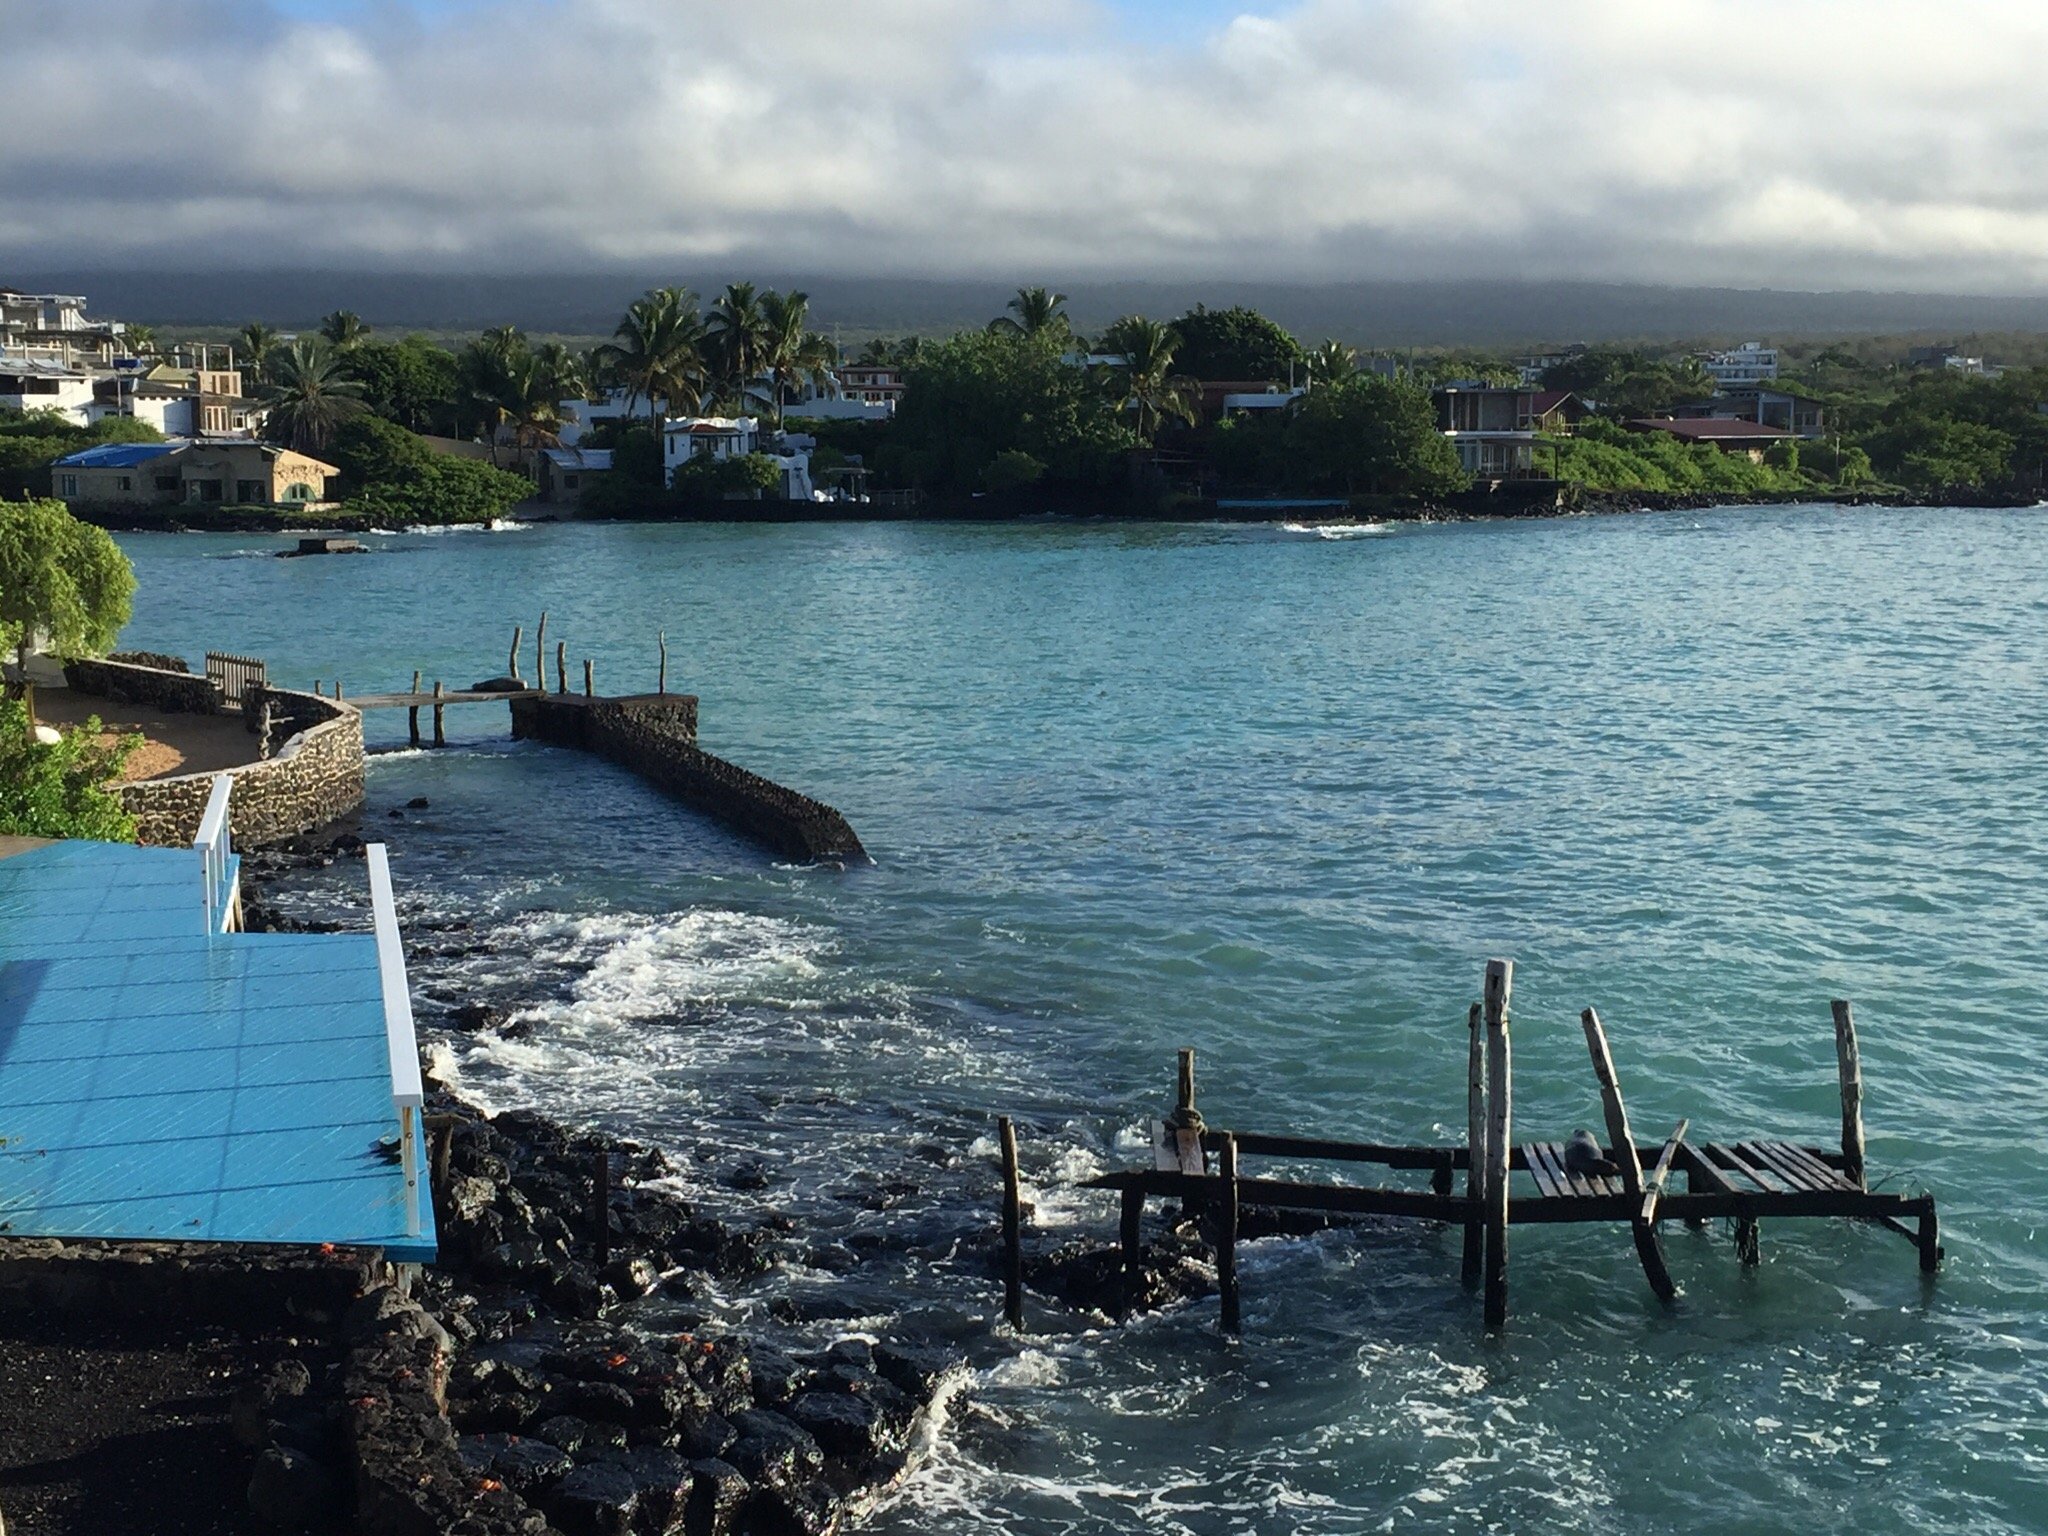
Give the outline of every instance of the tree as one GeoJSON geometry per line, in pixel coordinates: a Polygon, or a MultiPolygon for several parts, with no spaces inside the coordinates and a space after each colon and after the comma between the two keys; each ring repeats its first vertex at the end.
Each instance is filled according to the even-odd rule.
{"type": "Polygon", "coordinates": [[[761,298],[752,282],[730,283],[712,306],[705,326],[720,396],[736,406],[742,405],[747,385],[761,375],[768,336],[768,322],[761,298]]]}
{"type": "Polygon", "coordinates": [[[463,404],[475,413],[495,463],[500,429],[512,420],[520,399],[515,376],[521,364],[529,355],[524,335],[511,327],[496,327],[466,345],[457,360],[458,391],[463,404]]]}
{"type": "Polygon", "coordinates": [[[762,296],[762,365],[770,383],[774,422],[781,426],[785,393],[791,382],[804,373],[806,341],[813,336],[805,330],[808,313],[808,295],[800,291],[781,294],[771,290],[762,296]]]}
{"type": "Polygon", "coordinates": [[[1297,474],[1311,486],[1354,494],[1439,495],[1465,488],[1468,480],[1448,439],[1438,430],[1430,397],[1416,386],[1358,373],[1352,377],[1305,396],[1287,430],[1286,441],[1297,474]]]}
{"type": "Polygon", "coordinates": [[[1123,358],[1117,369],[1129,394],[1129,407],[1135,413],[1137,439],[1142,444],[1150,444],[1162,422],[1172,419],[1192,424],[1196,418],[1197,382],[1175,368],[1181,338],[1173,327],[1138,316],[1128,316],[1115,322],[1103,336],[1104,349],[1123,358]]]}
{"type": "Polygon", "coordinates": [[[1331,338],[1308,354],[1306,359],[1307,381],[1310,388],[1335,384],[1348,378],[1357,371],[1357,350],[1331,338]]]}
{"type": "Polygon", "coordinates": [[[615,330],[613,340],[597,349],[628,389],[628,410],[641,398],[647,401],[649,423],[659,430],[658,407],[665,402],[672,411],[693,405],[705,381],[705,330],[694,293],[682,286],[652,289],[629,305],[615,330]]]}
{"type": "Polygon", "coordinates": [[[989,331],[1036,337],[1047,332],[1065,336],[1072,327],[1063,306],[1068,297],[1043,286],[1020,288],[1005,307],[1013,313],[998,317],[989,323],[989,331]]]}
{"type": "Polygon", "coordinates": [[[270,381],[262,392],[269,405],[269,433],[298,452],[317,453],[325,448],[339,424],[365,410],[360,382],[348,377],[334,349],[324,341],[300,340],[274,353],[270,381]]]}
{"type": "Polygon", "coordinates": [[[338,350],[348,350],[369,336],[369,328],[357,313],[343,309],[338,309],[323,317],[320,326],[320,333],[325,340],[338,350]]]}
{"type": "Polygon", "coordinates": [[[1171,323],[1180,339],[1179,364],[1184,371],[1198,380],[1278,381],[1288,378],[1290,368],[1303,362],[1302,348],[1292,335],[1257,311],[1241,306],[1215,311],[1200,305],[1171,323]]]}
{"type": "Polygon", "coordinates": [[[280,343],[280,334],[276,328],[259,321],[253,321],[244,325],[237,334],[237,343],[245,383],[255,384],[265,378],[272,353],[280,343]]]}
{"type": "Polygon", "coordinates": [[[130,322],[125,325],[123,332],[123,340],[130,355],[139,358],[159,355],[160,348],[154,328],[146,324],[130,322]]]}
{"type": "Polygon", "coordinates": [[[414,431],[457,435],[455,415],[460,387],[457,359],[450,351],[416,335],[395,343],[361,341],[345,355],[346,371],[362,385],[362,398],[371,411],[414,431]]]}
{"type": "Polygon", "coordinates": [[[107,532],[77,520],[59,500],[0,501],[0,649],[11,647],[22,665],[39,634],[59,654],[95,654],[108,649],[129,617],[135,584],[132,566],[107,532]]]}
{"type": "Polygon", "coordinates": [[[134,841],[137,827],[119,799],[106,788],[127,758],[143,741],[137,734],[102,744],[100,722],[95,716],[49,745],[35,739],[33,713],[25,701],[0,700],[0,834],[52,838],[83,838],[106,841],[134,841]]]}
{"type": "Polygon", "coordinates": [[[730,499],[756,499],[764,493],[778,491],[782,486],[781,470],[772,458],[757,452],[718,459],[707,456],[696,457],[678,467],[671,481],[671,492],[678,500],[730,499]]]}

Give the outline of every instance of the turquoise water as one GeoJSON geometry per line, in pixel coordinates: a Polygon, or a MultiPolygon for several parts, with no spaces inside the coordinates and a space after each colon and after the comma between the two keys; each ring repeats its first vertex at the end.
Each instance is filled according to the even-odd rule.
{"type": "Polygon", "coordinates": [[[803,1236],[788,1269],[731,1305],[841,1328],[924,1327],[965,1342],[979,1366],[981,1403],[873,1528],[892,1532],[2048,1530],[2048,1266],[2036,1225],[2048,1193],[2040,1040],[2048,912],[2037,883],[2048,835],[2048,528],[2034,512],[1744,510],[1347,532],[1099,525],[534,528],[497,535],[393,536],[366,559],[270,560],[265,541],[209,536],[125,538],[142,582],[128,645],[257,653],[287,682],[341,676],[352,693],[492,675],[540,609],[605,691],[651,686],[656,629],[668,632],[672,684],[701,692],[704,744],[841,807],[877,860],[851,872],[781,868],[596,762],[504,742],[501,710],[449,714],[466,749],[377,759],[368,818],[392,843],[429,1028],[436,998],[492,997],[535,1024],[527,1038],[462,1037],[442,1048],[471,1091],[618,1125],[684,1150],[693,1185],[798,1214],[803,1236]],[[1114,1233],[1114,1211],[1068,1181],[1136,1158],[1140,1126],[1170,1102],[1173,1047],[1196,1046],[1210,1123],[1394,1140],[1462,1134],[1465,1008],[1493,954],[1515,957],[1517,1127],[1560,1135],[1599,1116],[1576,1012],[1600,1008],[1639,1135],[1837,1134],[1829,997],[1857,1002],[1874,1175],[1941,1195],[1949,1264],[1928,1288],[1906,1243],[1877,1229],[1767,1224],[1761,1269],[1741,1271],[1723,1231],[1666,1236],[1681,1304],[1658,1308],[1621,1231],[1516,1229],[1508,1338],[1486,1343],[1451,1240],[1411,1229],[1254,1244],[1245,1258],[1246,1340],[1219,1341],[1212,1302],[1113,1331],[1046,1309],[1023,1340],[990,1329],[991,1113],[1018,1115],[1041,1243],[1114,1233]],[[724,1187],[759,1157],[768,1189],[724,1187]]]}

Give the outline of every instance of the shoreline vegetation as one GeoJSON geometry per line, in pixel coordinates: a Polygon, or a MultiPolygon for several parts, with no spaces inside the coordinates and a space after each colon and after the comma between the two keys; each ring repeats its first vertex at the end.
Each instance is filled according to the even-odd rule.
{"type": "MultiPolygon", "coordinates": [[[[1024,287],[988,325],[942,337],[873,338],[850,355],[820,331],[807,295],[733,282],[707,303],[684,287],[655,288],[630,304],[608,341],[583,351],[499,325],[452,349],[420,335],[383,339],[357,314],[336,310],[303,337],[252,321],[235,338],[246,393],[266,403],[268,437],[337,466],[336,504],[313,515],[317,526],[351,531],[494,521],[539,492],[525,468],[562,443],[609,451],[609,467],[583,475],[570,513],[598,520],[791,520],[1090,516],[1202,521],[1226,515],[1216,503],[1324,499],[1387,520],[1786,501],[1972,506],[2032,505],[2048,482],[2048,368],[1961,369],[1877,354],[1848,340],[1779,349],[1768,380],[1801,426],[1723,445],[1660,429],[1697,424],[1720,390],[1699,356],[1661,347],[1571,346],[1530,359],[1462,348],[1373,356],[1335,338],[1311,345],[1252,309],[1196,307],[1168,321],[1128,314],[1091,337],[1074,328],[1058,291],[1024,287]],[[823,504],[761,500],[773,462],[756,454],[667,472],[663,420],[746,415],[805,434],[812,481],[852,498],[823,504]],[[1543,393],[1503,431],[1469,431],[1446,391],[1493,388],[1543,393]],[[878,420],[786,415],[811,398],[844,399],[877,386],[896,403],[878,420]]],[[[87,445],[158,436],[147,424],[112,416],[82,428],[50,413],[0,412],[0,494],[49,494],[53,460],[87,445]]],[[[218,505],[99,506],[85,514],[109,527],[275,532],[306,525],[303,509],[218,505]]]]}

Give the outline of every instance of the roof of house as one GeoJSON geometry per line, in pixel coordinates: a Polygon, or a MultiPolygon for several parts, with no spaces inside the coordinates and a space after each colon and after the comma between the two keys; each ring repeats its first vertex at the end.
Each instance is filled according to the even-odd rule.
{"type": "Polygon", "coordinates": [[[1683,419],[1661,418],[1632,419],[1628,424],[1633,430],[1660,431],[1691,440],[1720,441],[1780,440],[1793,438],[1795,434],[1781,429],[1749,421],[1717,418],[1683,419]]]}
{"type": "Polygon", "coordinates": [[[1576,398],[1574,391],[1550,389],[1533,391],[1530,398],[1530,412],[1536,415],[1546,415],[1576,398]]]}
{"type": "Polygon", "coordinates": [[[613,449],[548,448],[542,450],[543,456],[557,468],[569,470],[609,471],[613,466],[613,449]]]}
{"type": "Polygon", "coordinates": [[[150,443],[116,443],[97,445],[64,456],[54,461],[57,467],[107,469],[134,467],[167,455],[184,445],[177,443],[154,442],[150,443]]]}

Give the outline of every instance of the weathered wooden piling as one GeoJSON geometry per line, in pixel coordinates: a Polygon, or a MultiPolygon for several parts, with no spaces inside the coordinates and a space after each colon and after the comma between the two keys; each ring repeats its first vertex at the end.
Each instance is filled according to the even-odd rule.
{"type": "MultiPolygon", "coordinates": [[[[409,745],[415,749],[421,746],[418,704],[408,707],[408,723],[409,745]]],[[[416,698],[421,691],[422,677],[421,671],[416,669],[413,674],[411,691],[416,698]]]]}
{"type": "MultiPolygon", "coordinates": [[[[1659,1299],[1669,1303],[1678,1291],[1665,1263],[1657,1237],[1655,1215],[1659,1197],[1653,1192],[1646,1199],[1642,1169],[1603,1026],[1595,1009],[1587,1008],[1581,1014],[1582,1028],[1601,1094],[1604,1118],[1625,1195],[1641,1204],[1630,1222],[1632,1238],[1648,1282],[1659,1299]]],[[[1674,1136],[1659,1164],[1659,1188],[1679,1143],[1674,1136]]]]}
{"type": "Polygon", "coordinates": [[[1505,1327],[1507,1312],[1507,1241],[1511,1146],[1511,1055],[1509,1024],[1513,961],[1493,958],[1486,965],[1483,996],[1487,1043],[1488,1128],[1485,1227],[1484,1316],[1486,1329],[1497,1332],[1505,1327]]]}
{"type": "Polygon", "coordinates": [[[1935,1274],[1938,1270],[1942,1254],[1939,1238],[1939,1221],[1935,1210],[1930,1202],[1918,1217],[1916,1237],[1919,1257],[1919,1269],[1926,1274],[1935,1274]]]}
{"type": "Polygon", "coordinates": [[[508,675],[516,681],[521,681],[520,662],[519,656],[523,635],[523,625],[515,625],[508,661],[508,675]]]}
{"type": "Polygon", "coordinates": [[[1830,1002],[1835,1031],[1841,1099],[1843,1173],[1859,1187],[1866,1187],[1865,1168],[1865,1143],[1862,1113],[1863,1088],[1859,1048],[1850,1001],[1837,999],[1830,1002]]]}
{"type": "Polygon", "coordinates": [[[1217,1223],[1217,1265],[1222,1331],[1233,1336],[1241,1332],[1240,1298],[1236,1264],[1236,1250],[1239,1215],[1239,1193],[1235,1136],[1225,1135],[1220,1149],[1219,1176],[1222,1184],[1217,1223]]]}
{"type": "Polygon", "coordinates": [[[535,671],[534,686],[544,691],[546,674],[545,661],[545,639],[548,615],[544,608],[540,614],[537,627],[535,646],[535,671]]]}
{"type": "MultiPolygon", "coordinates": [[[[558,640],[556,651],[557,694],[567,695],[566,653],[566,642],[558,640]]],[[[544,675],[537,680],[537,686],[544,686],[544,675]]]]}
{"type": "Polygon", "coordinates": [[[442,701],[445,690],[443,681],[438,679],[433,684],[433,746],[438,749],[446,746],[444,723],[445,705],[442,701]]]}
{"type": "Polygon", "coordinates": [[[1021,1193],[1016,1136],[1012,1120],[1005,1115],[999,1121],[1003,1176],[1002,1213],[1005,1317],[1012,1327],[1021,1331],[1023,1327],[1021,1237],[1021,1193]]]}
{"type": "Polygon", "coordinates": [[[1483,1225],[1477,1214],[1485,1195],[1487,1123],[1484,1011],[1481,1003],[1475,1002],[1468,1008],[1468,1132],[1466,1145],[1468,1160],[1466,1192],[1474,1214],[1464,1223],[1461,1280],[1466,1289],[1476,1288],[1482,1280],[1483,1225]]]}
{"type": "Polygon", "coordinates": [[[1142,1188],[1133,1186],[1122,1189],[1120,1213],[1120,1245],[1122,1256],[1122,1281],[1119,1316],[1127,1317],[1136,1305],[1142,1280],[1142,1215],[1146,1196],[1142,1188]]]}
{"type": "Polygon", "coordinates": [[[593,661],[589,658],[585,658],[583,662],[584,696],[589,697],[594,696],[594,672],[593,661]]]}
{"type": "Polygon", "coordinates": [[[666,693],[667,656],[665,630],[660,630],[657,638],[659,658],[658,665],[658,680],[657,693],[662,695],[666,693]]]}

